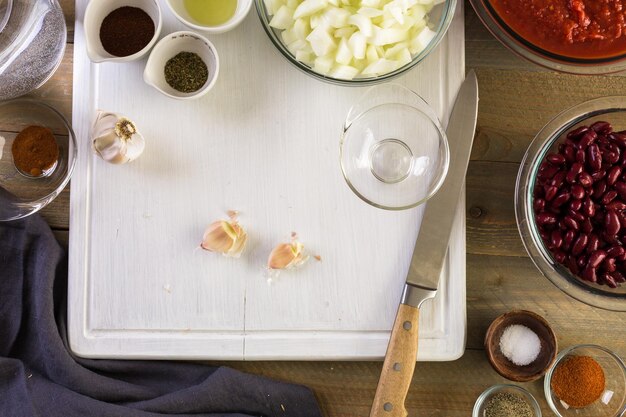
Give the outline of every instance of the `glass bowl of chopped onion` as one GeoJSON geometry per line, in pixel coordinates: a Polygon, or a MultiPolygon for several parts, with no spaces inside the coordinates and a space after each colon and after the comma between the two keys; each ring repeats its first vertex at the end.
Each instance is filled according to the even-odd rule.
{"type": "Polygon", "coordinates": [[[600,346],[587,344],[572,346],[560,352],[556,361],[546,375],[544,382],[544,393],[550,409],[559,417],[620,417],[626,414],[626,368],[622,359],[609,349],[600,346]]]}
{"type": "Polygon", "coordinates": [[[492,386],[484,391],[476,400],[473,410],[472,417],[497,417],[507,415],[525,417],[541,417],[542,415],[539,405],[531,393],[525,389],[519,386],[506,384],[492,386]]]}
{"type": "Polygon", "coordinates": [[[395,77],[411,69],[425,58],[439,43],[446,33],[453,18],[457,0],[393,0],[389,1],[369,0],[360,2],[360,6],[352,6],[354,2],[319,0],[255,0],[256,8],[262,24],[271,41],[288,61],[303,72],[317,79],[338,85],[359,86],[378,83],[395,77]]]}

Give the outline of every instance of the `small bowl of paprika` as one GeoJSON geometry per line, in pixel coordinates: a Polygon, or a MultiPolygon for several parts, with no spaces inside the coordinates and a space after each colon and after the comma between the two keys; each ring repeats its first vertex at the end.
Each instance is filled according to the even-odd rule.
{"type": "Polygon", "coordinates": [[[129,62],[143,57],[154,45],[159,37],[162,25],[162,15],[158,0],[91,0],[85,11],[84,26],[87,54],[92,62],[129,62]]]}
{"type": "Polygon", "coordinates": [[[606,348],[595,345],[575,345],[560,352],[555,363],[547,373],[544,382],[544,391],[549,407],[559,417],[575,416],[580,417],[622,417],[626,411],[626,368],[621,358],[606,348]]]}
{"type": "Polygon", "coordinates": [[[8,221],[23,218],[43,208],[57,197],[69,182],[75,163],[77,152],[76,140],[72,128],[63,115],[50,106],[32,99],[16,99],[8,101],[0,102],[0,221],[8,221]]]}

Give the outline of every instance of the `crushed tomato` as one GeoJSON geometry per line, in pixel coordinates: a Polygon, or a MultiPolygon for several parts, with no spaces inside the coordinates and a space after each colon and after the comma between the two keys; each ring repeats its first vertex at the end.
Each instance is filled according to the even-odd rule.
{"type": "Polygon", "coordinates": [[[626,53],[626,0],[489,0],[500,17],[510,28],[527,41],[538,47],[555,54],[576,58],[606,58],[626,53]]]}

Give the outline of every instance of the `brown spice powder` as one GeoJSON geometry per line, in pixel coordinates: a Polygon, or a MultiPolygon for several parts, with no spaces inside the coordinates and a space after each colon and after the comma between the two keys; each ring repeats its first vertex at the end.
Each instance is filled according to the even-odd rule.
{"type": "Polygon", "coordinates": [[[551,387],[557,397],[571,407],[576,408],[582,408],[596,401],[602,394],[605,389],[605,377],[604,372],[599,363],[589,356],[573,356],[566,359],[555,369],[551,382],[551,387]]]}
{"type": "Polygon", "coordinates": [[[59,148],[53,133],[49,128],[38,126],[29,126],[21,131],[15,138],[12,145],[12,153],[15,166],[21,172],[27,175],[37,177],[41,176],[55,165],[59,157],[59,148]]]}

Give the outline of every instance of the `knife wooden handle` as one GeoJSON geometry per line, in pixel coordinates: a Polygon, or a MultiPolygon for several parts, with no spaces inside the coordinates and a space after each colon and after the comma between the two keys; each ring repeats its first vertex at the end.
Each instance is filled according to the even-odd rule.
{"type": "Polygon", "coordinates": [[[369,417],[406,417],[408,413],[405,407],[405,401],[413,375],[416,363],[418,342],[419,309],[405,304],[400,304],[393,327],[376,393],[369,417]]]}

